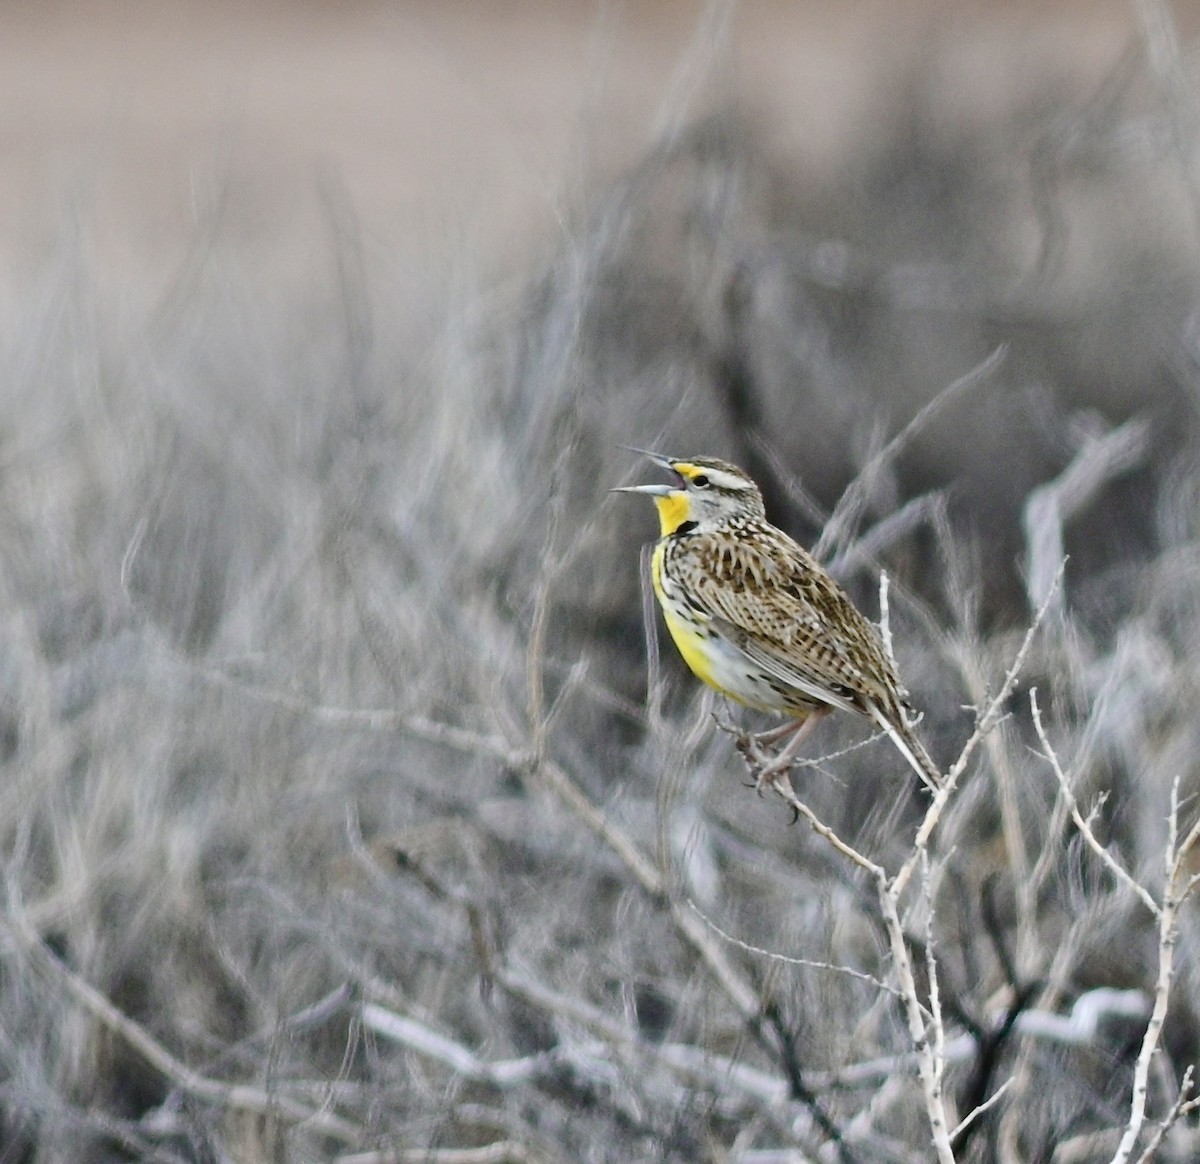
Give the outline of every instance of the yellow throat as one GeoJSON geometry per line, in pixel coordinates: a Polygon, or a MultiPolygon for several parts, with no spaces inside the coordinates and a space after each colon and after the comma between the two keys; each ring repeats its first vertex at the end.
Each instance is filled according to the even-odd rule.
{"type": "Polygon", "coordinates": [[[669,536],[682,524],[690,518],[690,503],[687,493],[682,490],[673,490],[665,495],[654,497],[660,520],[661,536],[669,536]]]}

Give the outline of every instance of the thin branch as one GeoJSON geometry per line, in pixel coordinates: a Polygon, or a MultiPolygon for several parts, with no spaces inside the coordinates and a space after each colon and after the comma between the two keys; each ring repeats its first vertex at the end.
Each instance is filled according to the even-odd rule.
{"type": "Polygon", "coordinates": [[[855,519],[869,498],[880,473],[937,412],[967,390],[983,382],[1000,367],[1007,355],[1007,344],[1001,344],[976,366],[940,391],[909,420],[859,471],[841,497],[811,552],[819,560],[824,560],[832,549],[844,536],[846,530],[855,519]]]}
{"type": "Polygon", "coordinates": [[[781,797],[798,816],[804,818],[815,833],[823,839],[842,856],[877,879],[886,880],[886,871],[879,865],[847,843],[829,826],[825,824],[809,806],[798,798],[785,774],[779,774],[772,785],[781,797]]]}
{"type": "Polygon", "coordinates": [[[668,904],[672,918],[684,938],[702,958],[744,1019],[757,1023],[762,1014],[758,995],[728,958],[701,921],[681,902],[674,900],[658,870],[641,852],[630,838],[616,825],[581,791],[565,770],[552,761],[546,760],[538,767],[537,774],[545,783],[583,823],[610,846],[625,863],[645,891],[654,898],[668,904]]]}
{"type": "Polygon", "coordinates": [[[517,1059],[493,1061],[483,1060],[462,1045],[434,1031],[426,1025],[370,1002],[361,1006],[361,1017],[364,1027],[375,1035],[407,1047],[427,1058],[439,1062],[455,1074],[468,1079],[483,1081],[499,1088],[507,1088],[541,1078],[555,1069],[559,1058],[554,1052],[546,1052],[517,1059]]]}
{"type": "Polygon", "coordinates": [[[1007,701],[1023,668],[1035,636],[1042,624],[1062,578],[1066,563],[1064,558],[1050,591],[1029,627],[1000,687],[978,720],[975,728],[961,750],[958,758],[947,772],[914,837],[913,850],[892,881],[892,890],[897,898],[902,894],[918,863],[958,783],[976,749],[1001,719],[1003,706],[1007,701]]]}
{"type": "Polygon", "coordinates": [[[880,627],[881,637],[887,658],[895,667],[896,661],[894,654],[892,634],[890,624],[889,591],[889,581],[887,571],[882,570],[879,577],[879,587],[880,627]]]}
{"type": "MultiPolygon", "coordinates": [[[[1149,424],[1144,418],[1134,418],[1110,432],[1088,436],[1068,466],[1053,480],[1031,491],[1026,501],[1022,516],[1027,548],[1026,591],[1031,607],[1041,606],[1057,589],[1056,575],[1064,554],[1064,526],[1069,519],[1092,501],[1108,482],[1135,467],[1144,456],[1149,444],[1149,424]]],[[[1061,593],[1054,609],[1059,614],[1062,602],[1061,593]]]]}
{"type": "MultiPolygon", "coordinates": [[[[877,884],[881,912],[888,936],[896,973],[904,1000],[904,1009],[910,1036],[917,1054],[918,1068],[933,1145],[939,1164],[955,1164],[941,1086],[945,1060],[939,1060],[912,972],[912,963],[898,907],[899,893],[893,881],[890,885],[881,871],[877,884]]],[[[933,1032],[937,1043],[944,1045],[942,1032],[936,1025],[933,1032]]]]}
{"type": "Polygon", "coordinates": [[[1011,1078],[1003,1083],[985,1100],[974,1108],[955,1128],[950,1135],[951,1141],[955,1142],[977,1119],[998,1103],[1008,1090],[1012,1083],[1011,1078]]]}
{"type": "Polygon", "coordinates": [[[848,977],[862,982],[881,992],[887,993],[899,998],[899,991],[873,975],[839,964],[787,955],[749,943],[725,931],[710,917],[704,913],[694,901],[689,900],[688,905],[704,922],[707,927],[727,942],[747,953],[753,954],[781,964],[830,972],[848,977]]]}
{"type": "Polygon", "coordinates": [[[885,869],[848,844],[820,819],[810,807],[798,798],[784,775],[774,780],[774,788],[799,817],[803,816],[813,830],[842,856],[870,874],[875,882],[882,916],[888,938],[910,1036],[916,1051],[918,1074],[922,1086],[933,1145],[940,1164],[954,1164],[941,1084],[944,1062],[938,1059],[935,1044],[944,1045],[944,1035],[939,1025],[928,1021],[928,1012],[921,1001],[913,974],[911,958],[898,905],[901,890],[888,877],[885,869]]]}
{"type": "Polygon", "coordinates": [[[1157,1050],[1168,1007],[1175,966],[1174,958],[1178,937],[1178,912],[1185,899],[1186,889],[1181,890],[1179,883],[1186,855],[1177,846],[1179,798],[1179,776],[1172,783],[1170,810],[1168,816],[1168,838],[1164,850],[1165,889],[1162,902],[1157,910],[1158,924],[1158,965],[1153,1008],[1144,1034],[1135,1065],[1130,1113],[1124,1133],[1111,1164],[1125,1164],[1133,1150],[1145,1119],[1150,1069],[1153,1057],[1157,1050]]]}
{"type": "Polygon", "coordinates": [[[390,1149],[342,1155],[335,1158],[335,1164],[530,1164],[536,1158],[519,1142],[505,1140],[474,1148],[430,1148],[390,1149]]]}
{"type": "Polygon", "coordinates": [[[1178,1093],[1169,1111],[1159,1123],[1143,1151],[1135,1164],[1149,1164],[1157,1152],[1170,1128],[1179,1120],[1200,1106],[1200,1098],[1187,1099],[1194,1079],[1194,1067],[1187,1066],[1178,1093]]]}
{"type": "Polygon", "coordinates": [[[926,933],[924,951],[929,1000],[927,1010],[929,1016],[927,1030],[932,1045],[934,1065],[937,1072],[937,1080],[940,1087],[944,1080],[945,1058],[944,1054],[945,1036],[940,996],[938,968],[935,954],[933,929],[934,907],[932,892],[932,880],[929,874],[927,851],[922,851],[922,882],[925,892],[926,933]]]}
{"type": "Polygon", "coordinates": [[[1135,1019],[1148,1017],[1151,1002],[1146,992],[1137,989],[1121,990],[1109,987],[1099,987],[1079,995],[1067,1016],[1052,1012],[1031,1009],[1023,1011],[1016,1018],[1014,1026],[1021,1035],[1047,1041],[1077,1045],[1089,1045],[1098,1037],[1103,1020],[1115,1018],[1135,1019]]]}
{"type": "Polygon", "coordinates": [[[1050,764],[1076,827],[1086,843],[1112,873],[1119,882],[1136,895],[1152,914],[1158,915],[1161,909],[1152,896],[1099,841],[1091,826],[1090,820],[1083,817],[1070,786],[1069,778],[1062,768],[1055,751],[1049,740],[1043,724],[1037,697],[1037,689],[1033,687],[1030,691],[1030,703],[1035,729],[1042,746],[1044,755],[1050,764]]]}
{"type": "Polygon", "coordinates": [[[174,1056],[140,1024],[121,1011],[103,994],[63,963],[28,924],[18,908],[9,912],[9,924],[22,945],[61,983],[72,998],[106,1029],[126,1043],[154,1069],[181,1091],[196,1099],[230,1109],[282,1117],[294,1124],[347,1143],[362,1140],[363,1128],[339,1117],[296,1101],[281,1090],[270,1091],[249,1085],[227,1083],[205,1077],[174,1056]]]}
{"type": "Polygon", "coordinates": [[[933,518],[943,509],[946,503],[946,491],[937,490],[912,498],[897,510],[883,518],[835,556],[827,564],[828,572],[840,581],[858,569],[874,563],[894,543],[908,536],[912,531],[933,518]]]}

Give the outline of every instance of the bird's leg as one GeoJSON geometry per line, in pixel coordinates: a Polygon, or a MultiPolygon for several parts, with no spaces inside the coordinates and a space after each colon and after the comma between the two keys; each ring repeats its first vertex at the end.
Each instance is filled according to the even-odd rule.
{"type": "Polygon", "coordinates": [[[756,745],[773,743],[796,731],[803,724],[803,720],[790,719],[781,725],[750,736],[756,745]]]}
{"type": "Polygon", "coordinates": [[[736,746],[750,768],[755,771],[770,760],[770,754],[764,750],[763,745],[769,745],[796,731],[799,725],[795,719],[789,719],[780,726],[757,733],[741,730],[736,733],[736,746]]]}
{"type": "Polygon", "coordinates": [[[801,745],[827,713],[824,709],[816,709],[798,722],[786,724],[782,729],[773,729],[753,738],[754,745],[763,740],[774,742],[791,732],[791,738],[775,755],[766,761],[757,747],[743,749],[743,754],[753,769],[755,790],[761,794],[764,784],[772,785],[787,772],[801,745]]]}

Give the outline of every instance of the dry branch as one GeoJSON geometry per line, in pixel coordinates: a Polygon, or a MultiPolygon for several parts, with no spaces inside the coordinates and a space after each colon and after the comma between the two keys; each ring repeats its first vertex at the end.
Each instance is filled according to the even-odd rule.
{"type": "MultiPolygon", "coordinates": [[[[14,909],[10,900],[7,925],[14,938],[64,989],[72,999],[106,1029],[121,1039],[176,1088],[194,1099],[236,1111],[275,1116],[341,1143],[354,1143],[363,1139],[364,1129],[319,1107],[314,1107],[289,1096],[285,1087],[269,1090],[249,1085],[213,1080],[195,1071],[173,1055],[141,1025],[118,1009],[111,1001],[62,962],[28,924],[19,908],[14,909]]],[[[327,1090],[327,1084],[320,1084],[318,1090],[327,1090]]]]}

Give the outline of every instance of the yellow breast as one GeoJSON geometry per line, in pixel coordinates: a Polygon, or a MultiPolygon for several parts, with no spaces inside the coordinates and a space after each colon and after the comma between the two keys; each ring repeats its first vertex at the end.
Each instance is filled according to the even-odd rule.
{"type": "Polygon", "coordinates": [[[680,654],[693,673],[706,684],[739,703],[753,708],[802,716],[814,706],[799,692],[790,692],[766,674],[726,637],[716,632],[711,620],[687,604],[679,595],[679,586],[665,576],[665,559],[667,542],[665,538],[655,547],[651,566],[652,582],[669,632],[680,654]]]}
{"type": "Polygon", "coordinates": [[[748,698],[741,674],[730,674],[730,660],[718,646],[715,638],[708,630],[707,621],[690,611],[684,604],[673,599],[664,584],[663,569],[666,542],[661,542],[656,546],[652,559],[652,581],[669,633],[684,661],[695,675],[708,685],[739,702],[762,706],[758,699],[748,698]]]}

